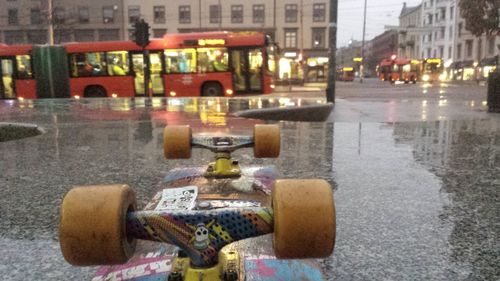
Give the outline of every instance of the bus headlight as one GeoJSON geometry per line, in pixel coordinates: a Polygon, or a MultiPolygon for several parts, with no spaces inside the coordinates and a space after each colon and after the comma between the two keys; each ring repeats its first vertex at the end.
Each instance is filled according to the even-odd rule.
{"type": "Polygon", "coordinates": [[[175,97],[176,96],[176,92],[172,91],[168,94],[170,94],[170,96],[175,97]]]}
{"type": "Polygon", "coordinates": [[[442,81],[446,81],[447,76],[446,73],[442,73],[441,75],[440,73],[439,80],[442,81]]]}
{"type": "Polygon", "coordinates": [[[233,94],[233,90],[231,89],[227,89],[226,92],[227,95],[232,95],[233,94]]]}
{"type": "Polygon", "coordinates": [[[430,80],[430,76],[428,74],[424,74],[422,77],[422,79],[424,82],[428,82],[430,80]]]}

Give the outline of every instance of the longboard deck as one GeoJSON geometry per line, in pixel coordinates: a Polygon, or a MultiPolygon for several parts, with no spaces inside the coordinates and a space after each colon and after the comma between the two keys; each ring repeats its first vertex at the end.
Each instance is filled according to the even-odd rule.
{"type": "MultiPolygon", "coordinates": [[[[261,206],[270,206],[270,196],[272,183],[280,175],[274,167],[269,166],[265,167],[250,167],[242,168],[242,177],[219,179],[204,177],[205,167],[174,169],[166,175],[162,188],[143,209],[150,210],[161,209],[164,203],[172,204],[189,205],[194,202],[187,200],[176,200],[166,195],[165,190],[169,191],[193,186],[197,187],[196,201],[208,201],[213,208],[237,207],[250,205],[261,206]]],[[[319,281],[323,279],[319,263],[315,260],[280,260],[275,258],[272,248],[272,234],[240,241],[227,245],[224,249],[237,251],[240,255],[240,281],[255,281],[302,280],[319,281]]],[[[139,241],[134,255],[126,264],[100,267],[92,281],[109,280],[166,281],[172,268],[172,263],[178,248],[172,245],[140,240],[139,241]]]]}

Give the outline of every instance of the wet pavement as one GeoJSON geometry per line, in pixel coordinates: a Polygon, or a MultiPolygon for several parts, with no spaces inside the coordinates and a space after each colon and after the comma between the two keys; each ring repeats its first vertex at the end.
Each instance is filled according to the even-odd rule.
{"type": "MultiPolygon", "coordinates": [[[[234,153],[242,165],[273,164],[288,178],[324,178],[334,186],[337,212],[337,239],[334,255],[321,261],[325,274],[332,280],[500,280],[500,114],[488,114],[485,105],[476,100],[473,106],[468,100],[446,100],[436,98],[425,101],[421,99],[357,100],[339,99],[327,122],[278,122],[282,129],[282,153],[279,159],[253,159],[251,148],[234,153]]],[[[97,269],[70,266],[62,259],[57,239],[58,208],[63,196],[73,185],[127,183],[136,190],[141,207],[153,196],[167,171],[175,167],[205,164],[213,158],[209,152],[195,149],[190,160],[165,161],[162,154],[162,130],[165,125],[190,124],[195,133],[214,132],[240,134],[250,134],[254,124],[266,121],[234,117],[234,112],[251,109],[325,103],[319,98],[260,97],[231,99],[155,99],[147,106],[143,100],[76,100],[6,101],[0,101],[0,122],[36,123],[46,132],[42,135],[16,141],[0,142],[0,275],[6,280],[90,280],[97,269]]]]}

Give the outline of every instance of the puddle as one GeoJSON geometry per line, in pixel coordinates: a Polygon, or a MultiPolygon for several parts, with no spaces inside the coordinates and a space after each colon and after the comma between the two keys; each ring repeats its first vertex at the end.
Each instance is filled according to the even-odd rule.
{"type": "Polygon", "coordinates": [[[40,135],[45,132],[39,126],[35,124],[7,123],[0,123],[0,142],[4,142],[8,141],[21,139],[35,136],[40,135]]]}

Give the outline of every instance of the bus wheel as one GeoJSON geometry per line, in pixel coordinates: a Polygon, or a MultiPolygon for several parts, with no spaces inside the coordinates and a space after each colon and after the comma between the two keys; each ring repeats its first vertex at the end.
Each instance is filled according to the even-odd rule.
{"type": "Polygon", "coordinates": [[[90,86],[86,88],[84,93],[84,97],[95,98],[107,97],[107,95],[106,91],[103,87],[99,86],[90,86]]]}
{"type": "Polygon", "coordinates": [[[222,87],[219,83],[215,82],[208,82],[204,84],[202,90],[202,96],[221,96],[223,95],[222,91],[222,87]]]}

